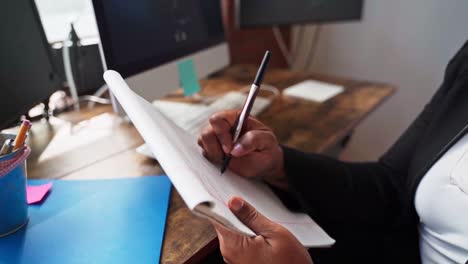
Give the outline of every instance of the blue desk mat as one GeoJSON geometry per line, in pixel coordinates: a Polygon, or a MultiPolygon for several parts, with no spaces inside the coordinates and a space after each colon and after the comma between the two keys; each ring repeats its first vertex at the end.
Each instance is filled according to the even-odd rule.
{"type": "MultiPolygon", "coordinates": [[[[41,204],[29,206],[29,222],[27,227],[12,235],[0,238],[0,263],[10,264],[43,263],[54,264],[73,263],[110,263],[114,264],[127,263],[159,263],[170,196],[171,184],[167,176],[149,176],[145,177],[110,180],[94,180],[90,181],[56,180],[51,191],[41,204]]],[[[37,185],[49,182],[43,180],[29,180],[29,185],[37,185]]]]}

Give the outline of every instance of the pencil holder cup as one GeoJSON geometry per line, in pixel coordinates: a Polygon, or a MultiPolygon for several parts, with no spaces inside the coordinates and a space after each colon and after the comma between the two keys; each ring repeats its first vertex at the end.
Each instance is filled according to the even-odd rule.
{"type": "Polygon", "coordinates": [[[26,160],[31,151],[28,146],[25,146],[9,154],[0,157],[0,237],[2,237],[13,233],[21,229],[28,222],[28,207],[26,193],[26,182],[27,178],[26,171],[26,160]]]}

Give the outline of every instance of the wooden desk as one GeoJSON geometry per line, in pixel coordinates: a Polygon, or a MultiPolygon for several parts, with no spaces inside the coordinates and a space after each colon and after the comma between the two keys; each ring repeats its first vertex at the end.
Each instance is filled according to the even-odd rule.
{"type": "MultiPolygon", "coordinates": [[[[277,97],[269,108],[258,117],[273,129],[281,143],[305,151],[324,152],[331,148],[352,132],[359,122],[391,95],[395,89],[389,85],[318,75],[296,73],[284,70],[270,70],[266,73],[265,82],[281,89],[306,79],[314,79],[343,85],[347,88],[343,93],[321,104],[281,96],[277,97]]],[[[115,116],[108,114],[98,116],[104,120],[111,120],[107,130],[98,128],[101,137],[94,141],[74,142],[72,136],[69,142],[76,145],[72,149],[64,150],[62,154],[46,159],[39,159],[54,135],[64,135],[59,131],[87,129],[85,123],[72,129],[65,123],[53,125],[34,124],[33,132],[29,138],[33,151],[29,161],[29,178],[94,179],[128,177],[136,177],[146,175],[155,175],[163,173],[158,163],[135,152],[135,148],[144,142],[132,124],[116,122],[115,116]]],[[[191,214],[175,190],[172,194],[162,254],[162,263],[198,262],[217,246],[216,234],[208,222],[191,214]]],[[[218,95],[227,91],[239,89],[250,84],[254,77],[256,66],[233,66],[206,80],[201,81],[204,95],[218,95]]],[[[60,115],[60,118],[74,123],[112,111],[109,106],[60,115]]]]}

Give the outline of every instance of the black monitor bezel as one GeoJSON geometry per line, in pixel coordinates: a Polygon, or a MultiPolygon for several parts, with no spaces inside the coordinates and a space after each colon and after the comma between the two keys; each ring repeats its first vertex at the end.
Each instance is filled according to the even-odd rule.
{"type": "MultiPolygon", "coordinates": [[[[52,48],[49,42],[45,33],[37,6],[34,0],[28,0],[33,16],[37,23],[39,33],[42,37],[42,43],[46,50],[46,54],[49,59],[50,65],[52,72],[48,73],[52,76],[49,77],[51,86],[56,88],[51,88],[54,92],[58,90],[59,84],[57,66],[54,61],[52,52],[52,48]]],[[[30,104],[32,105],[22,107],[15,115],[10,118],[6,120],[0,120],[0,129],[5,129],[11,127],[17,120],[19,123],[19,118],[24,115],[35,106],[49,99],[53,92],[43,97],[39,97],[30,104]]]]}
{"type": "Polygon", "coordinates": [[[304,25],[314,23],[318,24],[327,23],[334,23],[345,22],[358,21],[362,19],[365,0],[360,0],[361,4],[361,9],[360,7],[361,12],[356,16],[349,17],[345,18],[327,19],[326,18],[322,19],[296,19],[293,23],[280,21],[275,23],[266,22],[260,23],[255,24],[246,22],[242,20],[242,1],[250,1],[248,0],[235,0],[235,23],[238,29],[247,29],[267,27],[278,26],[286,26],[294,24],[295,25],[304,25]]]}
{"type": "Polygon", "coordinates": [[[170,54],[164,54],[159,56],[155,56],[142,60],[129,63],[122,65],[118,65],[114,60],[112,56],[113,52],[112,42],[111,42],[104,12],[104,0],[92,0],[100,38],[103,55],[105,60],[106,68],[118,71],[124,78],[132,76],[146,71],[171,62],[183,57],[208,49],[226,42],[225,34],[218,38],[210,40],[209,42],[190,47],[178,52],[174,52],[170,54]]]}

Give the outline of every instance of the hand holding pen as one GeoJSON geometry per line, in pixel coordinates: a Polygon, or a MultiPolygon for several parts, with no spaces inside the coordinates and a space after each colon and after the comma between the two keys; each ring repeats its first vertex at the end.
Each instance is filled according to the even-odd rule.
{"type": "MultiPolygon", "coordinates": [[[[235,144],[239,138],[241,134],[244,129],[246,122],[248,119],[252,108],[259,91],[265,72],[265,71],[270,59],[271,53],[270,51],[266,51],[264,57],[258,70],[254,81],[251,87],[250,91],[242,109],[237,119],[235,124],[232,128],[233,142],[235,144]]],[[[221,174],[224,173],[227,168],[232,157],[229,152],[224,159],[221,169],[221,174]]]]}
{"type": "Polygon", "coordinates": [[[221,164],[225,158],[225,153],[229,153],[232,157],[229,165],[229,169],[241,177],[261,179],[279,188],[286,189],[287,185],[284,169],[283,153],[278,141],[273,131],[254,117],[248,117],[242,134],[235,144],[233,143],[232,128],[235,124],[238,117],[238,110],[226,110],[214,114],[209,120],[209,125],[205,127],[198,141],[199,146],[203,149],[203,154],[207,159],[216,164],[221,164]]]}
{"type": "Polygon", "coordinates": [[[203,155],[212,162],[218,164],[224,162],[226,155],[231,156],[230,161],[226,166],[241,177],[262,179],[270,184],[282,189],[286,190],[288,187],[286,176],[284,169],[284,161],[283,152],[273,131],[254,117],[246,116],[243,122],[242,130],[239,134],[238,138],[234,140],[235,133],[232,129],[238,127],[240,116],[238,110],[226,110],[214,114],[209,120],[209,125],[204,128],[198,140],[198,144],[203,150],[203,155]]]}

